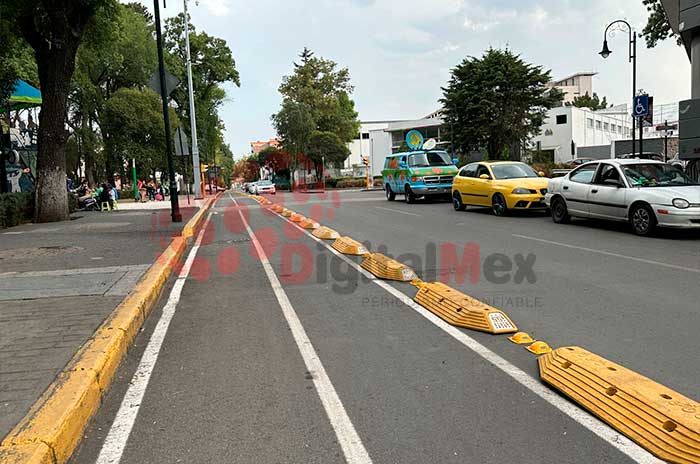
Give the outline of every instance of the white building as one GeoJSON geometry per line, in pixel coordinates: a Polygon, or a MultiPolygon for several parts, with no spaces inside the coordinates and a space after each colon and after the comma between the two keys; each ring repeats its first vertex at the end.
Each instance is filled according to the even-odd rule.
{"type": "Polygon", "coordinates": [[[563,79],[551,82],[547,86],[551,88],[557,88],[565,94],[563,104],[571,104],[577,96],[578,97],[588,95],[593,96],[593,77],[598,73],[592,72],[580,72],[563,79]]]}
{"type": "MultiPolygon", "coordinates": [[[[389,120],[384,121],[362,121],[360,131],[354,140],[348,144],[351,154],[345,161],[343,167],[343,174],[358,177],[363,177],[367,174],[361,157],[367,156],[370,157],[370,164],[372,165],[374,145],[378,145],[376,149],[379,153],[387,147],[387,141],[385,140],[388,136],[385,131],[390,125],[401,121],[389,120]]],[[[378,173],[373,175],[381,175],[381,167],[378,173]]],[[[373,167],[373,173],[378,172],[373,167]]],[[[388,145],[390,148],[390,141],[388,145]]]]}
{"type": "Polygon", "coordinates": [[[580,147],[611,145],[613,141],[631,138],[632,123],[625,104],[621,106],[594,112],[589,109],[569,106],[559,107],[549,110],[547,119],[541,130],[541,134],[533,139],[533,143],[540,151],[550,155],[550,159],[557,163],[563,163],[576,157],[576,149],[580,147]]]}

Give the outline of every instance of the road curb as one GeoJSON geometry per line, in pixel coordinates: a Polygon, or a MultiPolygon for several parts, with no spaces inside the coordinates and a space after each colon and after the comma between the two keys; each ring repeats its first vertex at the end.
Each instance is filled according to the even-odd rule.
{"type": "Polygon", "coordinates": [[[179,268],[179,260],[187,246],[187,239],[193,236],[208,211],[221,195],[217,195],[206,202],[182,230],[181,236],[174,237],[169,245],[150,267],[133,290],[118,306],[74,356],[64,369],[31,408],[27,414],[0,443],[0,461],[4,464],[58,464],[67,462],[82,439],[84,429],[99,407],[124,356],[149,315],[172,271],[179,268]]]}

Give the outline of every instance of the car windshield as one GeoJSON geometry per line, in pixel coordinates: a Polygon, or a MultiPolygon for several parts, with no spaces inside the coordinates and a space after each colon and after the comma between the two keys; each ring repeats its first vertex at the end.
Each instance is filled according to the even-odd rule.
{"type": "Polygon", "coordinates": [[[495,164],[491,166],[495,179],[505,179],[530,178],[539,177],[538,173],[534,171],[531,167],[523,163],[513,163],[511,164],[495,164]]]}
{"type": "Polygon", "coordinates": [[[450,166],[453,164],[450,158],[446,152],[428,152],[424,153],[414,154],[409,156],[409,167],[450,166]]]}
{"type": "Polygon", "coordinates": [[[623,171],[631,186],[644,187],[686,186],[698,185],[686,176],[677,168],[668,164],[652,163],[641,163],[637,164],[623,165],[623,171]]]}
{"type": "Polygon", "coordinates": [[[272,185],[272,182],[268,180],[264,181],[261,181],[256,184],[259,186],[267,186],[272,185]]]}

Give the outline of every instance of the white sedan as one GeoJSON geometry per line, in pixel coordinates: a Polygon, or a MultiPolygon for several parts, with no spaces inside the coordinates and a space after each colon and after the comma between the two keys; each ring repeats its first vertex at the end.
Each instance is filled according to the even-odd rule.
{"type": "Polygon", "coordinates": [[[595,218],[629,222],[636,234],[644,236],[652,234],[656,227],[691,228],[700,228],[700,186],[687,177],[677,168],[659,161],[632,159],[599,160],[584,164],[563,177],[550,180],[545,200],[550,209],[554,223],[567,223],[572,216],[586,218],[595,218]]]}

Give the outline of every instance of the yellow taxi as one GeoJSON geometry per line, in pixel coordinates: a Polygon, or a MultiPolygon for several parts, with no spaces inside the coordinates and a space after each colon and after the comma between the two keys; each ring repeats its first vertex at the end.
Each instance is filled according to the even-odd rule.
{"type": "Polygon", "coordinates": [[[532,167],[522,162],[500,161],[483,161],[466,165],[461,168],[454,180],[452,190],[453,208],[458,211],[463,211],[470,205],[491,207],[496,216],[506,216],[510,210],[546,210],[545,197],[547,191],[549,179],[544,177],[544,173],[535,171],[532,167]]]}

